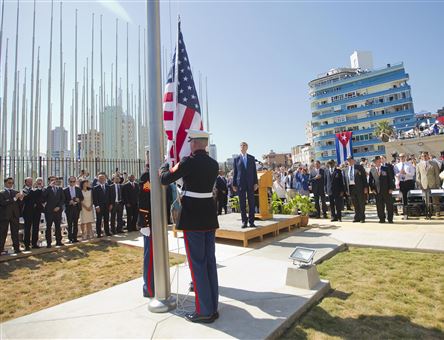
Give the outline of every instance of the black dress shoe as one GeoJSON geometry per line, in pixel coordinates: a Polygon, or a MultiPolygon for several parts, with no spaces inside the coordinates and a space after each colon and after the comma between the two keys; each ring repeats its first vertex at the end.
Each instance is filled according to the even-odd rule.
{"type": "Polygon", "coordinates": [[[31,250],[30,246],[25,246],[25,251],[30,251],[31,250]]]}
{"type": "Polygon", "coordinates": [[[49,249],[50,247],[51,249],[51,244],[49,244],[45,247],[49,249]]]}
{"type": "Polygon", "coordinates": [[[385,220],[379,220],[379,223],[385,223],[385,220]]]}
{"type": "Polygon", "coordinates": [[[334,218],[330,220],[332,221],[330,222],[334,222],[339,220],[335,218],[334,218]]]}
{"type": "Polygon", "coordinates": [[[56,243],[56,246],[64,246],[64,244],[60,242],[61,243],[56,243]]]}
{"type": "Polygon", "coordinates": [[[32,248],[35,249],[40,249],[41,247],[37,245],[33,245],[32,248]]]}
{"type": "Polygon", "coordinates": [[[247,223],[244,223],[242,226],[242,228],[247,228],[247,226],[248,228],[247,223]]]}
{"type": "Polygon", "coordinates": [[[393,220],[389,220],[388,222],[389,224],[393,224],[395,222],[393,220]]]}
{"type": "Polygon", "coordinates": [[[353,220],[353,223],[357,223],[361,221],[359,220],[353,220]]]}
{"type": "Polygon", "coordinates": [[[76,239],[71,242],[73,243],[79,243],[80,241],[76,239]]]}
{"type": "Polygon", "coordinates": [[[102,238],[104,236],[101,235],[97,235],[97,238],[102,238]]]}
{"type": "Polygon", "coordinates": [[[112,234],[110,233],[106,233],[106,236],[112,236],[112,234]]]}
{"type": "Polygon", "coordinates": [[[16,254],[20,254],[21,252],[21,250],[19,249],[15,249],[14,252],[16,254]]]}
{"type": "Polygon", "coordinates": [[[257,226],[253,223],[254,224],[250,224],[250,228],[257,228],[257,226]]]}
{"type": "Polygon", "coordinates": [[[215,321],[216,320],[215,315],[216,313],[212,315],[208,316],[203,316],[196,313],[185,314],[186,321],[187,320],[194,323],[211,323],[215,321]]]}

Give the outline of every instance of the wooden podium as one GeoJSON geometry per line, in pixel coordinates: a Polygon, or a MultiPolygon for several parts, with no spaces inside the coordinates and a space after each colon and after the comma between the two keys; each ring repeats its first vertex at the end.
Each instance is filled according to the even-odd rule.
{"type": "Polygon", "coordinates": [[[268,197],[268,188],[271,188],[273,180],[272,176],[272,172],[267,170],[263,171],[257,171],[258,176],[259,208],[259,213],[255,214],[255,218],[262,220],[272,219],[273,217],[272,213],[270,213],[270,209],[268,197]]]}

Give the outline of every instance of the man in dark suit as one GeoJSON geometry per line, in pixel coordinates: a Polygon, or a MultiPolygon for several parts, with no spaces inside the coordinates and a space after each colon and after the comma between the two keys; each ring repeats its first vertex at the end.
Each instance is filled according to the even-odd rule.
{"type": "Polygon", "coordinates": [[[329,197],[331,216],[331,221],[342,221],[343,200],[343,196],[345,191],[344,180],[342,174],[342,170],[337,168],[334,160],[330,160],[327,164],[329,168],[324,171],[325,185],[325,192],[329,197]]]}
{"type": "Polygon", "coordinates": [[[312,193],[314,194],[315,205],[317,213],[315,217],[320,218],[321,214],[321,208],[319,202],[321,199],[322,208],[322,212],[323,218],[327,218],[327,209],[325,197],[324,184],[324,178],[325,176],[324,169],[321,168],[321,163],[318,161],[316,161],[312,170],[310,174],[310,180],[312,189],[312,193]]]}
{"type": "Polygon", "coordinates": [[[95,207],[96,211],[96,229],[97,237],[102,237],[102,221],[103,219],[105,234],[110,237],[111,235],[109,228],[110,197],[110,188],[106,181],[106,177],[103,173],[98,175],[98,183],[93,189],[93,203],[95,207]]]}
{"type": "Polygon", "coordinates": [[[233,190],[238,193],[242,220],[242,228],[247,228],[247,222],[249,222],[251,227],[256,227],[254,224],[255,204],[254,193],[258,188],[258,180],[255,160],[254,156],[247,154],[248,146],[247,142],[241,142],[240,146],[241,150],[241,154],[235,158],[233,166],[233,190]],[[248,199],[249,213],[247,219],[246,208],[246,199],[248,199]]]}
{"type": "Polygon", "coordinates": [[[79,216],[81,208],[81,203],[83,200],[83,196],[82,191],[76,184],[77,181],[75,176],[70,176],[68,182],[69,180],[69,186],[64,189],[65,201],[65,212],[67,220],[68,228],[68,238],[70,243],[75,243],[80,242],[77,240],[78,228],[78,224],[79,216]]]}
{"type": "Polygon", "coordinates": [[[225,177],[224,176],[224,171],[220,170],[218,176],[216,180],[217,198],[218,215],[222,215],[222,211],[223,209],[226,215],[227,213],[227,203],[228,199],[227,198],[228,192],[227,181],[225,177]]]}
{"type": "Polygon", "coordinates": [[[113,176],[113,183],[110,187],[110,197],[109,204],[110,202],[111,224],[111,232],[114,234],[123,233],[123,202],[122,193],[121,178],[117,174],[113,176]],[[117,229],[116,226],[116,219],[117,221],[117,229]]]}
{"type": "Polygon", "coordinates": [[[43,196],[44,186],[44,182],[42,177],[38,177],[35,181],[35,187],[33,190],[33,197],[34,205],[32,217],[32,237],[31,235],[32,248],[37,249],[41,247],[38,244],[39,236],[39,232],[41,220],[41,216],[44,211],[44,201],[43,196]]]}
{"type": "Polygon", "coordinates": [[[23,198],[23,194],[13,189],[14,179],[9,177],[4,180],[5,189],[0,192],[0,255],[6,254],[4,247],[6,240],[9,226],[10,229],[15,254],[21,253],[19,242],[19,229],[20,207],[20,202],[23,198]]]}
{"type": "MultiPolygon", "coordinates": [[[[24,182],[24,186],[22,192],[24,196],[23,201],[22,216],[24,220],[24,237],[23,239],[26,251],[30,251],[31,239],[31,231],[33,223],[33,211],[35,207],[35,203],[34,201],[35,197],[34,192],[32,188],[33,184],[33,180],[31,177],[27,177],[24,182]]],[[[35,240],[34,229],[32,233],[33,235],[33,245],[35,240]]]]}
{"type": "Polygon", "coordinates": [[[345,170],[346,186],[354,207],[355,213],[353,222],[358,222],[365,223],[365,204],[366,200],[365,197],[368,192],[368,185],[366,172],[363,166],[359,164],[357,164],[353,157],[349,156],[347,159],[349,166],[345,170]]]}
{"type": "Polygon", "coordinates": [[[122,190],[122,196],[123,202],[125,206],[127,217],[127,231],[135,231],[138,217],[138,209],[139,185],[135,181],[135,176],[131,174],[127,183],[123,185],[122,190]]]}
{"type": "Polygon", "coordinates": [[[52,238],[52,225],[54,222],[55,228],[56,246],[63,246],[62,240],[61,225],[62,214],[65,198],[63,190],[60,186],[60,180],[54,176],[48,177],[49,185],[43,192],[43,199],[45,203],[45,211],[46,228],[45,235],[47,244],[47,248],[51,248],[52,238]]]}
{"type": "Polygon", "coordinates": [[[395,188],[395,183],[394,176],[388,165],[382,163],[382,157],[376,156],[374,160],[375,167],[371,168],[369,176],[369,184],[370,188],[375,195],[377,211],[379,219],[379,223],[385,223],[386,214],[385,213],[385,208],[387,211],[387,219],[389,223],[393,223],[394,206],[393,203],[392,192],[395,188]]]}

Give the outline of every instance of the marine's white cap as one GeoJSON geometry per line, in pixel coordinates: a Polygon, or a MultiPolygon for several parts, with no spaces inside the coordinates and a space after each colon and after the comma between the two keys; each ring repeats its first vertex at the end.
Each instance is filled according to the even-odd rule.
{"type": "Polygon", "coordinates": [[[206,131],[202,130],[195,130],[189,129],[185,131],[189,134],[188,135],[189,140],[196,139],[209,139],[210,133],[206,131]]]}

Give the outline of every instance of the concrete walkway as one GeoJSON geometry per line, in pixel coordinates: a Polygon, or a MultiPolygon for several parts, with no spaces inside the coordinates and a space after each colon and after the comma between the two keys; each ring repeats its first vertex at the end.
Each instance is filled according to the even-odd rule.
{"type": "MultiPolygon", "coordinates": [[[[344,222],[333,222],[323,219],[310,219],[310,228],[294,230],[290,233],[283,233],[277,238],[268,237],[262,242],[251,242],[248,248],[241,247],[236,243],[218,242],[216,248],[220,288],[220,318],[212,325],[192,324],[183,319],[183,312],[194,310],[194,295],[187,290],[191,277],[186,263],[171,269],[172,290],[179,298],[179,309],[172,313],[154,314],[147,311],[148,300],[141,297],[141,279],[135,280],[13,320],[0,324],[0,339],[33,338],[175,338],[230,338],[253,339],[275,338],[308,308],[317,302],[329,290],[329,282],[322,281],[314,290],[303,290],[285,285],[286,268],[292,263],[287,258],[295,246],[306,246],[317,250],[314,261],[318,262],[330,257],[348,245],[395,248],[423,251],[444,251],[444,218],[428,221],[421,219],[404,221],[397,217],[394,224],[379,224],[376,217],[369,212],[366,224],[351,223],[351,216],[344,216],[344,222]]],[[[118,242],[137,247],[143,246],[142,237],[137,232],[128,235],[112,237],[118,242]]],[[[183,255],[185,251],[182,237],[175,239],[169,231],[169,251],[183,255]]]]}

